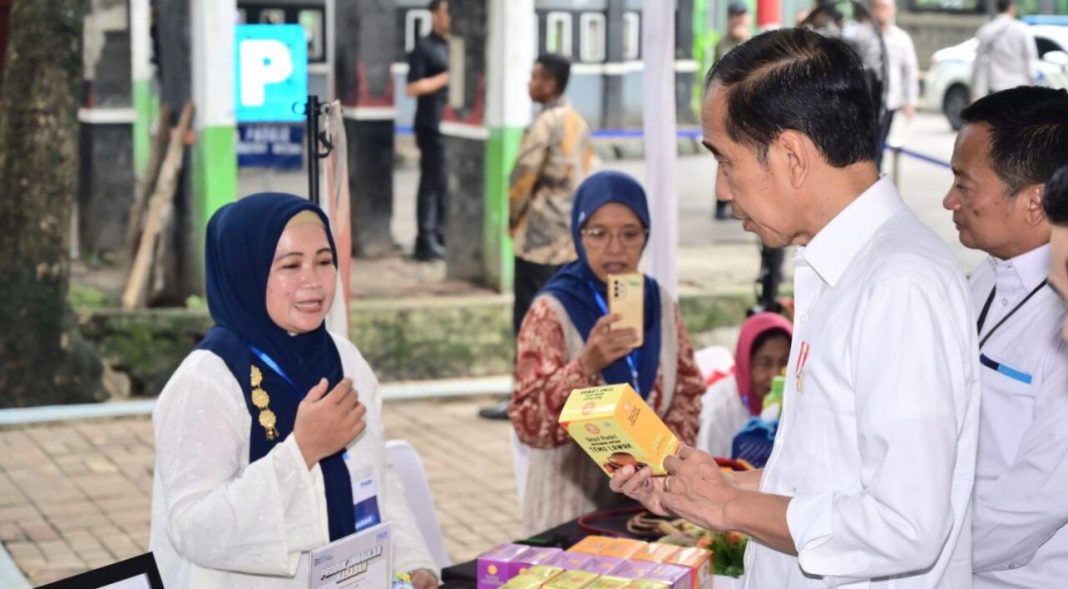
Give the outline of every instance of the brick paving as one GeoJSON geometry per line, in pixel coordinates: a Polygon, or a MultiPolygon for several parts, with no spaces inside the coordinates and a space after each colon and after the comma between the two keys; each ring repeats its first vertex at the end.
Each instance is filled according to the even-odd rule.
{"type": "MultiPolygon", "coordinates": [[[[151,418],[144,416],[0,428],[0,541],[28,580],[35,586],[147,552],[148,548],[154,456],[151,418]]],[[[471,559],[489,547],[517,536],[521,527],[506,422],[482,420],[475,415],[478,408],[492,402],[486,397],[390,402],[385,405],[386,437],[407,439],[422,455],[451,558],[456,562],[471,559]]]]}

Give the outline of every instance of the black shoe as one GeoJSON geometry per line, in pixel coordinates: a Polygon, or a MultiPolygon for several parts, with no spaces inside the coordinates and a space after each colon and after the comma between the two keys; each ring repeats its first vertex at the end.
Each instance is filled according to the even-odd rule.
{"type": "Polygon", "coordinates": [[[413,258],[418,261],[431,261],[444,259],[445,255],[445,251],[444,247],[438,244],[430,244],[428,245],[417,245],[413,253],[413,258]]]}
{"type": "Polygon", "coordinates": [[[480,417],[488,419],[505,420],[510,419],[507,412],[509,403],[509,399],[503,399],[495,405],[490,407],[486,407],[479,409],[478,414],[480,417]]]}

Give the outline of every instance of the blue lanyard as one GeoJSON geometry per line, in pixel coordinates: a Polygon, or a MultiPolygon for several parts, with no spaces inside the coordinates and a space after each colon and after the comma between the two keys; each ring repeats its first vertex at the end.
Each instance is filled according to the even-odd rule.
{"type": "Polygon", "coordinates": [[[282,368],[267,354],[249,342],[246,342],[248,347],[263,363],[269,367],[292,387],[292,389],[302,398],[305,392],[301,392],[291,379],[287,376],[282,368]]]}
{"type": "MultiPolygon", "coordinates": [[[[642,391],[639,382],[639,374],[637,369],[640,359],[640,349],[634,348],[625,358],[626,362],[631,372],[632,384],[635,391],[640,395],[642,391]]],[[[605,299],[597,290],[592,282],[587,282],[588,286],[598,306],[604,315],[608,315],[609,313],[605,299]]]]}
{"type": "MultiPolygon", "coordinates": [[[[265,364],[269,367],[284,380],[289,384],[299,397],[303,398],[306,392],[301,392],[286,374],[282,368],[267,354],[247,341],[246,343],[249,349],[265,364]]],[[[347,461],[350,457],[346,448],[342,453],[342,458],[347,461]]]]}

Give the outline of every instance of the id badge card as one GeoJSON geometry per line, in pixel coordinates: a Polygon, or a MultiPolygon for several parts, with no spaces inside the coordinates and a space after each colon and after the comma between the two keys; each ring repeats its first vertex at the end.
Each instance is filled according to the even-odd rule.
{"type": "Polygon", "coordinates": [[[390,586],[392,579],[392,537],[390,525],[386,523],[351,534],[312,551],[311,555],[310,586],[313,589],[343,588],[348,589],[380,589],[390,586]]]}
{"type": "MultiPolygon", "coordinates": [[[[377,494],[377,482],[372,466],[366,466],[354,471],[350,470],[352,489],[355,530],[359,532],[381,523],[382,521],[377,494]]],[[[347,463],[351,459],[347,451],[343,456],[347,463]]]]}

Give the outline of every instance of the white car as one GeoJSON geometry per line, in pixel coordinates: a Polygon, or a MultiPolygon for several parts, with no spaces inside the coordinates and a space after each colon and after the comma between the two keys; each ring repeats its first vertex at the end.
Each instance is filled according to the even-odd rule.
{"type": "MultiPolygon", "coordinates": [[[[932,55],[925,79],[921,106],[926,109],[943,111],[954,130],[960,130],[960,111],[970,103],[970,84],[972,65],[978,43],[977,39],[973,38],[960,44],[939,50],[932,55]]],[[[1068,89],[1068,26],[1045,24],[1031,24],[1030,28],[1034,35],[1038,49],[1039,60],[1038,67],[1039,74],[1038,85],[1068,89]]]]}

